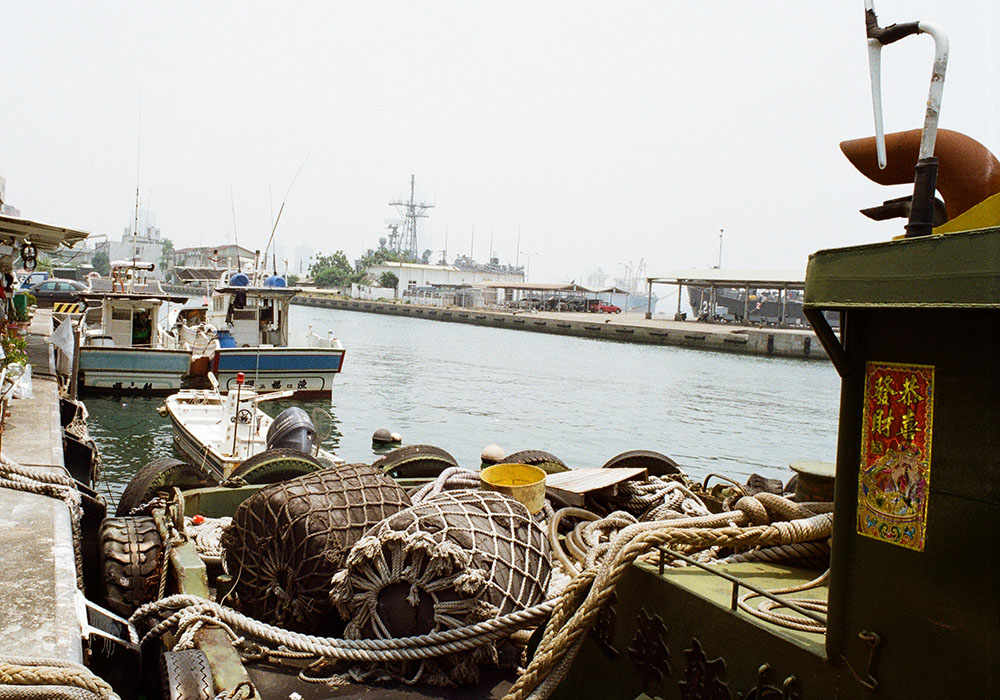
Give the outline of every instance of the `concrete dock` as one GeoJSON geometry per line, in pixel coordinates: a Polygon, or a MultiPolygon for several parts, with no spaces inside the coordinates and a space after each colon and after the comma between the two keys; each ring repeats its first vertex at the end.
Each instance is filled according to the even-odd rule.
{"type": "MultiPolygon", "coordinates": [[[[0,486],[0,657],[26,657],[83,663],[81,612],[82,599],[77,587],[72,523],[67,505],[60,499],[0,486]]],[[[4,456],[22,466],[68,474],[64,467],[59,395],[49,337],[52,330],[52,317],[46,310],[35,313],[28,337],[28,352],[32,367],[32,398],[10,399],[3,426],[0,447],[4,456]]]]}
{"type": "Polygon", "coordinates": [[[750,355],[784,357],[828,361],[827,355],[815,334],[809,329],[744,326],[735,324],[669,320],[659,316],[647,319],[640,313],[603,314],[582,312],[510,311],[428,306],[395,302],[352,299],[319,290],[305,290],[292,298],[293,304],[372,313],[377,313],[475,325],[643,344],[675,346],[750,355]]]}

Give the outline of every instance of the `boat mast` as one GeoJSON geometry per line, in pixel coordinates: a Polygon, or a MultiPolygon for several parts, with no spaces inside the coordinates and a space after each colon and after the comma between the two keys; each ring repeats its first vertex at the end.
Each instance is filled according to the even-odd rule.
{"type": "Polygon", "coordinates": [[[413,260],[417,260],[417,219],[427,217],[426,211],[435,205],[415,201],[415,175],[411,174],[411,189],[409,201],[392,201],[389,205],[399,207],[404,220],[402,233],[397,240],[395,252],[404,253],[410,256],[413,260]]]}

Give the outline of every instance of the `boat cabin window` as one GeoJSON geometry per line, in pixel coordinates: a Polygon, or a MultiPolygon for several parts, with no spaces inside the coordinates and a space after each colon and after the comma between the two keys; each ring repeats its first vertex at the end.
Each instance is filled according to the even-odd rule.
{"type": "Polygon", "coordinates": [[[111,336],[113,344],[118,347],[141,346],[148,346],[152,344],[153,336],[153,311],[149,308],[135,308],[127,306],[113,306],[110,311],[110,318],[104,333],[111,336]]]}
{"type": "Polygon", "coordinates": [[[152,336],[152,324],[151,315],[149,310],[142,309],[134,311],[132,322],[132,345],[150,345],[152,336]]]}

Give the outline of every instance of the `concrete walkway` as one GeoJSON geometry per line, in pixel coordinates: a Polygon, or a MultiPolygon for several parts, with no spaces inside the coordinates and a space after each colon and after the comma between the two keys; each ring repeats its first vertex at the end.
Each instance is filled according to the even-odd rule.
{"type": "MultiPolygon", "coordinates": [[[[0,656],[64,660],[82,664],[83,656],[72,526],[67,505],[58,499],[8,488],[0,488],[0,656]]],[[[2,454],[22,466],[56,470],[64,473],[58,386],[55,379],[49,338],[52,328],[51,314],[39,310],[29,331],[29,356],[33,370],[33,398],[10,400],[2,434],[2,454]]]]}
{"type": "Polygon", "coordinates": [[[394,315],[536,332],[645,344],[678,346],[743,354],[784,357],[828,361],[827,354],[810,328],[798,329],[746,326],[736,324],[673,320],[663,315],[647,320],[642,313],[605,314],[578,312],[503,311],[454,307],[439,307],[391,302],[349,299],[320,290],[302,291],[291,300],[293,304],[394,315]]]}

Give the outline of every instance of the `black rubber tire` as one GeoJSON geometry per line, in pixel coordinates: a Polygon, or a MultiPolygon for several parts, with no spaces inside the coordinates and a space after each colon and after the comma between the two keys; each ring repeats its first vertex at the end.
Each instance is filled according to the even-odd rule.
{"type": "Polygon", "coordinates": [[[318,459],[304,452],[288,448],[274,448],[259,453],[246,460],[229,476],[233,479],[241,478],[249,484],[267,484],[276,483],[308,474],[326,468],[318,459]]]}
{"type": "Polygon", "coordinates": [[[207,655],[200,648],[172,651],[165,651],[160,659],[162,688],[162,697],[166,700],[212,700],[215,696],[213,689],[213,678],[207,655]]]}
{"type": "Polygon", "coordinates": [[[101,598],[105,607],[126,618],[140,606],[155,599],[159,580],[159,562],[162,542],[152,517],[144,516],[105,518],[99,529],[98,536],[100,551],[101,598]]]}
{"type": "Polygon", "coordinates": [[[135,473],[118,502],[118,508],[115,512],[116,517],[123,517],[131,513],[133,509],[147,502],[155,496],[157,492],[172,486],[193,489],[219,484],[216,478],[201,468],[172,457],[160,457],[150,462],[135,473]]]}
{"type": "Polygon", "coordinates": [[[548,452],[540,450],[521,450],[506,456],[500,463],[525,464],[536,466],[543,469],[546,473],[553,474],[568,471],[570,468],[560,459],[554,455],[548,452]]]}
{"type": "Polygon", "coordinates": [[[458,466],[457,460],[448,452],[440,448],[430,445],[410,445],[391,451],[372,464],[390,477],[400,478],[435,477],[448,468],[458,466]]]}
{"type": "Polygon", "coordinates": [[[676,462],[671,458],[661,453],[647,450],[630,450],[613,457],[601,468],[623,468],[634,467],[647,468],[649,475],[660,476],[683,473],[676,462]]]}
{"type": "Polygon", "coordinates": [[[216,478],[199,467],[171,457],[162,457],[153,460],[138,470],[129,482],[119,502],[115,515],[119,517],[127,516],[135,508],[151,500],[159,490],[174,486],[185,488],[197,488],[218,484],[216,478]]]}

